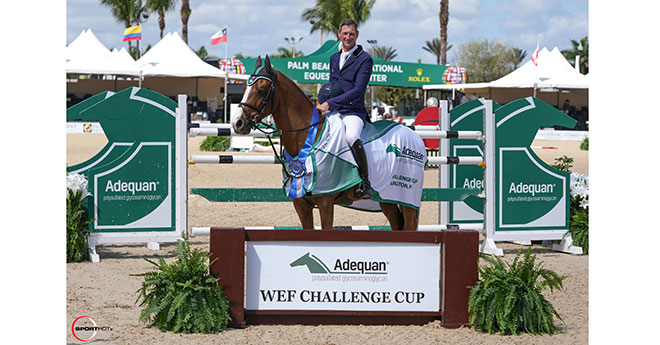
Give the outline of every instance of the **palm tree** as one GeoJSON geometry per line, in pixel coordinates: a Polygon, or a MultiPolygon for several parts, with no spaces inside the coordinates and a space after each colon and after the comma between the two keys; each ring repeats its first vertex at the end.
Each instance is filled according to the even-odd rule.
{"type": "Polygon", "coordinates": [[[441,0],[440,3],[439,21],[440,21],[440,61],[443,65],[447,65],[447,51],[450,49],[447,45],[447,30],[449,17],[448,4],[448,0],[441,0]]]}
{"type": "Polygon", "coordinates": [[[182,26],[182,38],[187,45],[188,42],[188,22],[191,12],[190,6],[189,4],[189,0],[182,0],[182,4],[180,12],[181,16],[182,26]]]}
{"type": "Polygon", "coordinates": [[[514,69],[517,69],[522,62],[525,58],[527,54],[527,52],[521,49],[514,47],[510,49],[511,58],[511,62],[513,65],[514,69]]]}
{"type": "MultiPolygon", "coordinates": [[[[279,47],[277,50],[277,54],[274,54],[270,55],[271,57],[284,58],[293,58],[293,51],[288,49],[284,47],[279,47]]],[[[301,51],[295,51],[296,57],[301,57],[305,54],[301,51]]]]}
{"type": "MultiPolygon", "coordinates": [[[[148,12],[145,5],[144,7],[141,0],[100,0],[101,4],[109,7],[112,15],[118,23],[124,24],[126,28],[139,24],[142,16],[148,12]]],[[[130,41],[128,41],[128,49],[131,51],[132,46],[130,41]]]]}
{"type": "Polygon", "coordinates": [[[572,45],[571,49],[562,50],[561,52],[568,61],[570,63],[574,66],[575,64],[575,56],[580,55],[579,64],[580,73],[585,74],[589,73],[589,48],[588,37],[584,36],[580,41],[570,40],[572,45]]]}
{"type": "Polygon", "coordinates": [[[163,37],[163,33],[165,28],[165,12],[166,12],[174,8],[177,0],[147,0],[146,6],[148,10],[157,12],[159,16],[158,21],[160,32],[160,39],[164,38],[163,37]]]}
{"type": "MultiPolygon", "coordinates": [[[[426,46],[422,47],[422,49],[436,56],[436,64],[440,64],[441,62],[442,51],[441,44],[441,39],[439,38],[435,38],[431,41],[425,41],[426,46]]],[[[453,46],[454,45],[450,44],[446,47],[445,51],[445,55],[446,57],[446,52],[450,50],[453,46]]],[[[442,64],[446,64],[446,60],[445,62],[442,64]]]]}
{"type": "Polygon", "coordinates": [[[387,61],[390,61],[394,59],[397,55],[396,49],[395,49],[391,47],[379,46],[375,46],[368,49],[368,52],[371,56],[381,58],[387,61]]]}
{"type": "Polygon", "coordinates": [[[350,18],[354,20],[359,26],[369,18],[371,9],[375,3],[375,0],[316,0],[315,7],[304,9],[301,19],[304,21],[309,21],[312,25],[310,33],[318,31],[323,35],[323,33],[329,33],[334,34],[338,31],[340,22],[344,19],[350,18]]]}

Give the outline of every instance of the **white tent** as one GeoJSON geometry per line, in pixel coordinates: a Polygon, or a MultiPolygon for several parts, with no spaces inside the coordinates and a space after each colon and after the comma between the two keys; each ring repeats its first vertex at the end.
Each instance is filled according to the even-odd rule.
{"type": "Polygon", "coordinates": [[[128,52],[125,47],[122,47],[121,50],[114,48],[111,53],[121,60],[131,63],[135,64],[136,62],[133,58],[128,52]]]}
{"type": "Polygon", "coordinates": [[[142,75],[148,77],[214,77],[225,78],[225,73],[219,69],[210,65],[199,58],[195,52],[183,41],[176,31],[175,33],[169,33],[137,61],[142,70],[142,75]]]}
{"type": "Polygon", "coordinates": [[[572,66],[568,62],[556,46],[551,52],[544,47],[539,53],[537,66],[530,60],[516,70],[501,78],[489,83],[487,87],[522,88],[551,88],[574,89],[588,89],[587,78],[581,74],[572,66]]]}
{"type": "Polygon", "coordinates": [[[66,59],[66,72],[72,74],[99,74],[122,75],[131,75],[135,76],[139,75],[139,68],[136,63],[117,58],[114,54],[103,45],[93,33],[91,29],[81,31],[80,35],[66,47],[65,53],[66,59]]]}
{"type": "Polygon", "coordinates": [[[568,63],[557,47],[550,52],[545,47],[539,52],[538,65],[536,65],[530,60],[517,69],[503,77],[494,81],[487,83],[474,83],[450,85],[425,85],[422,89],[429,90],[475,89],[494,88],[527,88],[548,89],[552,88],[557,89],[567,89],[588,90],[588,78],[584,75],[580,74],[575,68],[568,63]]]}

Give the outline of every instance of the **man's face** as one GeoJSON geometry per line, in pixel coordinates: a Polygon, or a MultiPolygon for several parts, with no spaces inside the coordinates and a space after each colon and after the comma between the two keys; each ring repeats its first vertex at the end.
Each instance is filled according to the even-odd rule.
{"type": "Polygon", "coordinates": [[[344,51],[348,51],[353,48],[356,44],[357,39],[359,35],[359,31],[356,30],[355,26],[351,25],[343,25],[338,32],[338,36],[342,43],[342,47],[344,51]]]}

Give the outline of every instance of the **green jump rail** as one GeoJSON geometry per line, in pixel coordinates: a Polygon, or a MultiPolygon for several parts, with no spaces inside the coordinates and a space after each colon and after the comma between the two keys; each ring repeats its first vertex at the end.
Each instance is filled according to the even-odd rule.
{"type": "MultiPolygon", "coordinates": [[[[192,188],[191,194],[199,195],[213,202],[285,202],[293,200],[286,196],[282,188],[192,188]]],[[[461,201],[470,196],[477,196],[482,190],[478,188],[425,188],[422,193],[422,197],[421,201],[461,201]]]]}

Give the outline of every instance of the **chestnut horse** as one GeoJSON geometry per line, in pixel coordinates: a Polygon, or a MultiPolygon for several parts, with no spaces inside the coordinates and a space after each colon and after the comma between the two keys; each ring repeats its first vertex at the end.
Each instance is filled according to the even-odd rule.
{"type": "MultiPolygon", "coordinates": [[[[301,150],[307,138],[310,127],[317,124],[321,129],[326,118],[319,114],[319,122],[310,125],[313,114],[314,106],[310,100],[294,82],[282,73],[273,69],[268,56],[266,56],[264,66],[259,56],[255,65],[255,72],[250,78],[240,106],[242,110],[232,115],[232,124],[236,134],[247,134],[260,123],[263,118],[271,114],[280,136],[281,145],[292,157],[296,157],[301,150]]],[[[340,197],[355,202],[353,187],[346,191],[315,197],[304,196],[300,198],[293,198],[293,204],[303,229],[314,229],[313,208],[318,207],[320,215],[322,229],[333,229],[334,206],[340,197]]],[[[389,203],[379,202],[381,209],[388,220],[392,230],[417,230],[419,215],[419,210],[411,207],[389,203]]],[[[320,134],[320,129],[316,135],[315,142],[320,134]]]]}

